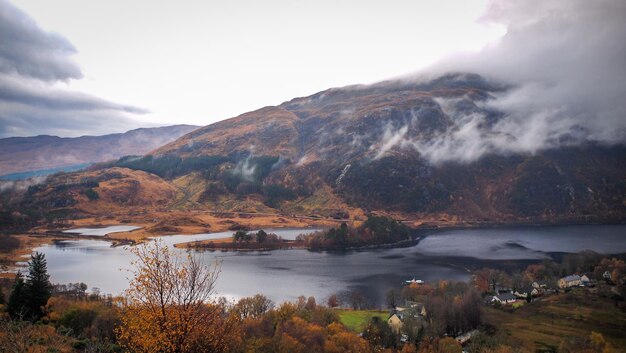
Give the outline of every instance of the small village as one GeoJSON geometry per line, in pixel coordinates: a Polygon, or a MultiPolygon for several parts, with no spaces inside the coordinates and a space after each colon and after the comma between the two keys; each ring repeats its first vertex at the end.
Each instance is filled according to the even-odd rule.
{"type": "MultiPolygon", "coordinates": [[[[615,271],[605,270],[601,275],[592,273],[577,273],[564,276],[557,280],[547,281],[534,281],[524,286],[507,286],[495,281],[489,284],[488,290],[482,292],[482,307],[513,313],[520,307],[537,303],[569,293],[581,294],[585,297],[590,294],[597,294],[601,290],[603,296],[609,296],[615,300],[615,305],[623,300],[620,292],[626,283],[626,278],[621,271],[615,271]]],[[[433,315],[429,315],[428,307],[433,304],[405,299],[404,304],[395,306],[390,310],[386,321],[391,331],[399,337],[402,343],[410,342],[416,331],[424,333],[433,322],[433,315]]],[[[481,333],[477,327],[450,335],[446,332],[442,335],[452,337],[460,344],[465,347],[473,338],[481,333]]],[[[414,278],[403,282],[405,289],[420,293],[429,292],[428,287],[433,285],[414,278]]],[[[427,296],[426,301],[432,301],[427,296]]]]}

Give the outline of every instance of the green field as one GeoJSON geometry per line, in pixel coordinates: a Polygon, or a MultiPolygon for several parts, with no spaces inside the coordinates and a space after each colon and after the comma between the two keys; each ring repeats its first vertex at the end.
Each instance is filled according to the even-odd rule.
{"type": "Polygon", "coordinates": [[[351,330],[355,332],[361,332],[365,327],[372,317],[380,317],[381,319],[386,321],[389,315],[388,311],[370,310],[357,310],[340,309],[336,310],[339,315],[341,323],[343,324],[351,330]]]}
{"type": "Polygon", "coordinates": [[[587,289],[577,289],[569,293],[551,296],[543,300],[524,305],[510,312],[499,309],[491,308],[486,309],[486,321],[493,325],[506,335],[509,344],[520,345],[528,348],[532,351],[554,351],[563,339],[570,337],[588,337],[592,331],[599,332],[608,341],[621,351],[626,348],[626,312],[616,307],[612,300],[602,297],[587,289]]]}

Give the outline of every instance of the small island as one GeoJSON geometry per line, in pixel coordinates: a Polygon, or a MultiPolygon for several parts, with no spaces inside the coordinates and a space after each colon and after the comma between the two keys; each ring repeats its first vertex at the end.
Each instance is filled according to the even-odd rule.
{"type": "Polygon", "coordinates": [[[250,232],[246,230],[237,230],[232,237],[232,242],[227,239],[213,240],[192,242],[180,245],[191,248],[200,249],[232,251],[262,251],[282,249],[303,248],[314,251],[329,250],[344,250],[375,246],[396,245],[413,240],[410,228],[403,224],[391,218],[382,216],[371,216],[359,226],[349,226],[343,221],[339,227],[335,227],[309,234],[298,235],[295,240],[286,240],[273,233],[268,233],[261,229],[256,232],[250,232]]]}

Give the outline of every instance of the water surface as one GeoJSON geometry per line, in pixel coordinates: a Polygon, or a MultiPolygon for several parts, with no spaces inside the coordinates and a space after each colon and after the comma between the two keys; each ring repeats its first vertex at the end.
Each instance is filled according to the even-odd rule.
{"type": "Polygon", "coordinates": [[[115,226],[111,226],[95,228],[79,228],[71,229],[63,231],[63,233],[68,233],[77,234],[85,236],[104,236],[108,234],[119,232],[127,232],[142,228],[138,226],[126,225],[117,225],[115,226]]]}
{"type": "MultiPolygon", "coordinates": [[[[206,263],[220,262],[222,267],[216,290],[219,295],[235,298],[261,293],[276,301],[292,300],[301,295],[314,296],[321,302],[331,294],[355,290],[362,292],[374,303],[383,304],[386,292],[391,288],[398,288],[404,280],[414,278],[431,281],[444,279],[466,281],[470,279],[468,269],[486,266],[495,267],[514,264],[521,267],[548,257],[553,252],[577,252],[588,249],[603,253],[615,253],[626,252],[626,226],[574,226],[570,227],[547,227],[453,230],[434,232],[428,235],[419,243],[410,247],[343,252],[312,252],[301,249],[264,252],[197,252],[206,263]]],[[[52,282],[58,283],[83,282],[106,293],[120,294],[127,286],[132,255],[123,247],[112,248],[107,240],[64,240],[34,249],[45,253],[52,282]]],[[[232,236],[232,231],[191,236],[159,236],[166,244],[232,236]]],[[[291,229],[287,230],[266,230],[287,238],[314,229],[291,229]]]]}

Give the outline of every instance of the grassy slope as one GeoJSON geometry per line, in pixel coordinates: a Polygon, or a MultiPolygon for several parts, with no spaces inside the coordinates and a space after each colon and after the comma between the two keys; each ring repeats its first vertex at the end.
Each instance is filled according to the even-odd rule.
{"type": "Polygon", "coordinates": [[[511,343],[519,344],[534,350],[549,350],[553,348],[558,348],[560,342],[566,337],[582,337],[589,336],[591,331],[600,332],[607,340],[620,349],[626,349],[626,312],[616,308],[613,302],[609,299],[601,297],[595,293],[582,289],[576,289],[569,293],[552,296],[544,300],[523,306],[511,313],[489,307],[486,311],[487,321],[506,333],[511,343]]]}

